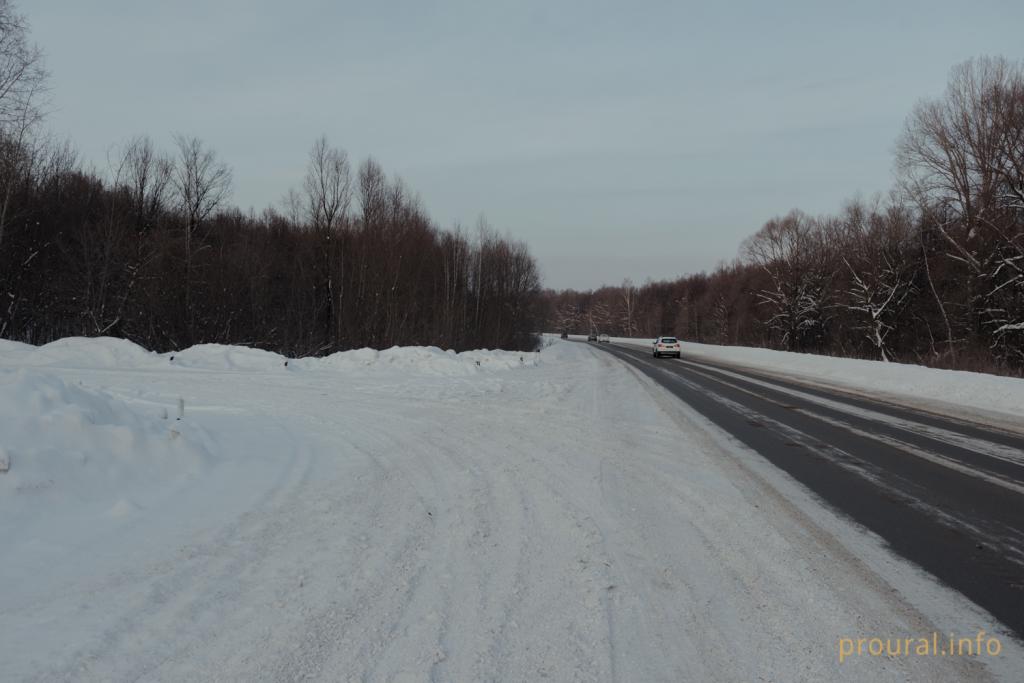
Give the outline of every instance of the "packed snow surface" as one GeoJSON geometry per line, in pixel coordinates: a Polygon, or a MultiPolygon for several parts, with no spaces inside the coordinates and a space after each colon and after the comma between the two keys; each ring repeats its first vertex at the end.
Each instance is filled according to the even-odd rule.
{"type": "Polygon", "coordinates": [[[173,354],[154,354],[117,339],[70,339],[37,348],[0,340],[0,677],[4,680],[512,680],[948,680],[1012,678],[1024,665],[1019,646],[1005,636],[1000,658],[854,657],[839,664],[839,638],[929,636],[933,633],[999,632],[988,616],[887,552],[876,540],[823,508],[805,491],[611,356],[581,344],[553,341],[538,354],[483,351],[456,354],[429,348],[351,351],[319,359],[291,359],[246,348],[204,345],[173,354]]]}

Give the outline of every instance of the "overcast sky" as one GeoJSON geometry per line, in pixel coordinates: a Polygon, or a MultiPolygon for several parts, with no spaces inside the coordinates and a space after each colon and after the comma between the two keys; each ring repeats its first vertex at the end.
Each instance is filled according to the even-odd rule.
{"type": "Polygon", "coordinates": [[[838,208],[848,196],[886,190],[892,182],[892,149],[905,117],[917,99],[941,93],[951,65],[982,53],[1024,58],[1024,1],[702,2],[477,2],[278,0],[15,0],[49,59],[55,108],[49,122],[54,132],[71,138],[86,161],[104,169],[109,146],[144,132],[169,150],[174,132],[198,136],[215,149],[235,171],[234,204],[262,209],[300,183],[310,145],[322,133],[358,161],[370,154],[422,196],[425,207],[440,226],[473,225],[481,213],[499,230],[527,242],[540,263],[546,286],[582,288],[666,278],[708,269],[735,256],[740,242],[769,218],[797,206],[813,214],[838,208]]]}

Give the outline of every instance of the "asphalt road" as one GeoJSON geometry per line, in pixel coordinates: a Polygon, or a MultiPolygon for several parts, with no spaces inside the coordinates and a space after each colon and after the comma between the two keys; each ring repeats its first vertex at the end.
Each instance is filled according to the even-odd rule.
{"type": "Polygon", "coordinates": [[[642,348],[611,344],[590,344],[616,356],[653,379],[723,429],[802,483],[827,503],[881,537],[897,552],[984,608],[1024,640],[1024,436],[967,421],[786,381],[745,370],[686,359],[654,359],[642,348]]]}

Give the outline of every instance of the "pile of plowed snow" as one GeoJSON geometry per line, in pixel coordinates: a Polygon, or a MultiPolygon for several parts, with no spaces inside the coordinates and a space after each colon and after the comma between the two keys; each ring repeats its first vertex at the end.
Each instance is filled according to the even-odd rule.
{"type": "Polygon", "coordinates": [[[507,370],[527,365],[537,365],[538,354],[486,350],[468,351],[460,353],[442,350],[436,347],[393,347],[382,351],[365,348],[358,350],[340,352],[321,358],[310,358],[293,361],[297,368],[312,370],[330,369],[349,372],[365,369],[392,369],[415,373],[445,376],[456,376],[474,374],[482,371],[507,370]]]}
{"type": "MultiPolygon", "coordinates": [[[[141,506],[135,499],[169,494],[220,461],[219,435],[202,429],[195,420],[177,421],[177,397],[141,389],[134,396],[114,396],[99,388],[63,380],[69,371],[142,371],[156,380],[166,374],[201,372],[347,374],[377,378],[460,377],[538,364],[538,354],[497,351],[450,352],[433,347],[396,347],[381,351],[366,349],[342,352],[321,358],[290,359],[261,349],[213,344],[197,345],[182,351],[157,354],[120,338],[68,338],[38,347],[0,339],[0,531],[33,516],[42,506],[66,506],[76,514],[122,516],[141,506]]],[[[462,386],[441,388],[464,393],[470,390],[462,386]]],[[[51,515],[60,511],[49,507],[51,515]]]]}
{"type": "Polygon", "coordinates": [[[398,370],[404,373],[446,376],[463,376],[483,371],[506,370],[538,363],[538,354],[491,350],[480,350],[457,353],[434,347],[394,347],[380,351],[367,348],[335,353],[329,356],[293,359],[268,351],[240,346],[200,344],[181,351],[157,354],[123,339],[101,337],[97,338],[67,338],[38,347],[0,339],[0,366],[36,367],[144,369],[175,367],[201,370],[242,371],[328,371],[352,372],[398,370]]]}
{"type": "MultiPolygon", "coordinates": [[[[154,406],[136,407],[103,392],[71,384],[43,370],[29,369],[14,370],[0,369],[0,471],[0,527],[17,526],[22,516],[71,504],[81,514],[119,516],[131,512],[139,502],[123,496],[128,490],[141,497],[154,488],[162,491],[200,475],[213,464],[207,436],[195,426],[180,422],[164,408],[154,406]]],[[[109,362],[110,356],[96,358],[99,363],[109,362]]]]}

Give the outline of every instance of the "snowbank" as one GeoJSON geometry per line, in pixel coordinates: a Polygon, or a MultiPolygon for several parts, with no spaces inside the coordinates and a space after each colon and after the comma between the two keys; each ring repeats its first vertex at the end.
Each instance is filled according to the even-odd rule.
{"type": "Polygon", "coordinates": [[[35,366],[83,367],[96,368],[132,368],[151,367],[160,363],[160,356],[124,339],[108,337],[87,338],[83,337],[68,337],[38,347],[0,339],[0,364],[19,364],[35,366]]]}
{"type": "Polygon", "coordinates": [[[322,371],[353,372],[399,370],[404,373],[443,376],[464,376],[483,371],[500,371],[539,363],[539,354],[491,350],[477,350],[458,353],[434,347],[393,347],[382,351],[366,348],[335,353],[325,357],[291,359],[276,353],[247,347],[216,344],[200,344],[181,351],[157,354],[123,339],[105,337],[93,338],[65,338],[40,347],[0,339],[0,366],[27,367],[52,367],[86,369],[162,369],[168,366],[194,370],[239,371],[322,371]]]}
{"type": "MultiPolygon", "coordinates": [[[[267,374],[325,376],[338,373],[366,378],[363,390],[418,378],[441,378],[439,387],[418,384],[422,397],[444,398],[501,389],[487,384],[469,386],[444,380],[537,365],[539,354],[481,350],[457,353],[433,347],[396,347],[381,351],[362,349],[337,353],[321,358],[289,359],[275,353],[246,347],[206,344],[164,354],[153,353],[121,338],[69,338],[38,347],[0,339],[0,531],[16,531],[19,519],[29,519],[43,506],[65,507],[79,517],[82,505],[90,506],[88,514],[125,515],[139,506],[137,500],[171,491],[182,482],[201,475],[220,454],[220,433],[216,441],[193,420],[176,421],[178,396],[184,396],[193,407],[193,394],[161,391],[157,385],[180,373],[183,380],[212,371],[252,376],[267,374]],[[141,369],[149,379],[130,394],[113,395],[93,386],[93,379],[68,383],[67,372],[94,371],[135,374],[141,369]],[[132,500],[122,497],[125,490],[132,492],[132,500]]],[[[232,411],[227,401],[213,410],[232,411]]],[[[50,517],[61,513],[52,508],[50,517]]]]}
{"type": "MultiPolygon", "coordinates": [[[[833,357],[756,348],[709,345],[683,341],[684,358],[718,362],[763,372],[782,374],[807,382],[840,388],[906,402],[922,403],[945,409],[966,410],[973,413],[989,413],[1013,420],[1024,416],[1024,380],[980,373],[936,369],[915,365],[833,357]]],[[[614,338],[615,342],[650,348],[651,339],[614,338]]]]}
{"type": "Polygon", "coordinates": [[[264,350],[247,347],[216,344],[199,344],[180,351],[162,354],[172,366],[206,370],[225,370],[262,371],[283,369],[288,359],[278,354],[264,350]]]}
{"type": "Polygon", "coordinates": [[[450,350],[446,351],[436,347],[396,347],[379,351],[367,348],[336,353],[322,358],[307,358],[290,362],[289,367],[304,370],[333,370],[347,372],[369,369],[382,370],[400,370],[404,373],[444,376],[461,376],[474,374],[481,371],[506,370],[537,363],[537,354],[490,350],[480,350],[457,353],[450,350]]]}
{"type": "MultiPolygon", "coordinates": [[[[74,514],[122,516],[139,507],[151,489],[166,490],[168,486],[200,475],[212,465],[213,456],[207,448],[205,435],[193,426],[174,421],[173,414],[164,419],[164,409],[151,405],[144,411],[106,393],[71,384],[42,370],[0,370],[0,458],[9,470],[0,474],[0,531],[16,533],[21,522],[42,513],[59,515],[62,508],[72,509],[74,514]]],[[[99,355],[98,363],[109,362],[109,355],[99,355]]]]}

